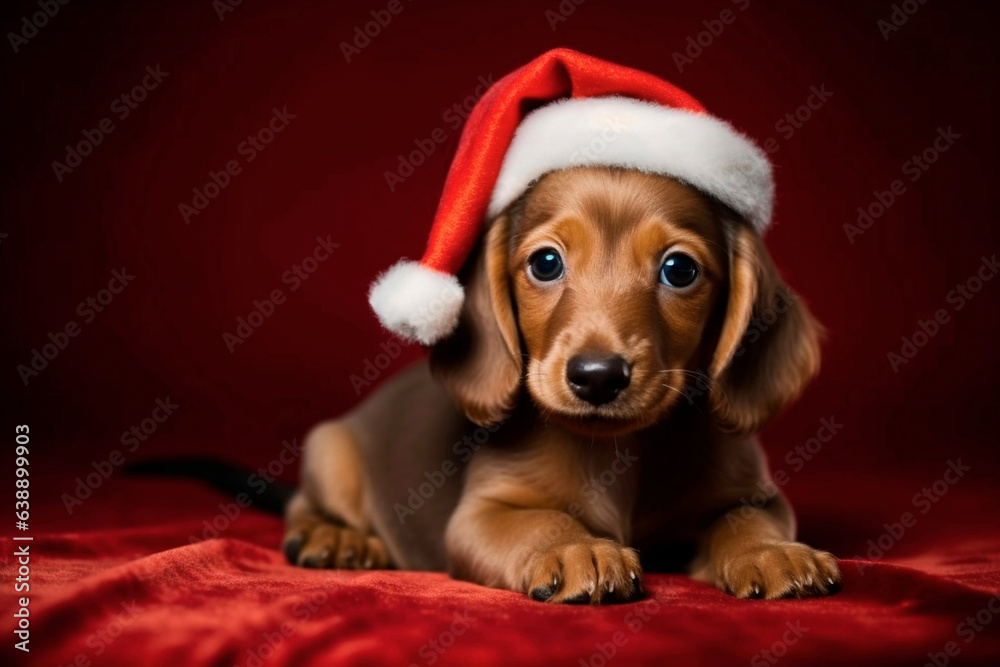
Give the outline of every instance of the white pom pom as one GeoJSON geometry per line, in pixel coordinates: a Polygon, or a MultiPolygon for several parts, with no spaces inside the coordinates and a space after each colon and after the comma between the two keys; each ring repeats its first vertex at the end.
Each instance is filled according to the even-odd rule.
{"type": "Polygon", "coordinates": [[[369,303],[385,328],[408,340],[431,345],[451,334],[457,326],[464,298],[463,289],[455,276],[430,269],[412,261],[403,260],[394,265],[376,279],[369,292],[369,303]]]}

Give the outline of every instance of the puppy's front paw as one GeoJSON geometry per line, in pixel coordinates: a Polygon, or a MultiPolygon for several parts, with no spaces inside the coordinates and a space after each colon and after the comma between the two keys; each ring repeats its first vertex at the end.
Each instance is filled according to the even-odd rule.
{"type": "Polygon", "coordinates": [[[555,545],[537,552],[528,560],[524,580],[524,591],[537,601],[572,604],[605,603],[623,602],[637,598],[641,593],[642,572],[636,552],[611,540],[595,539],[555,545]]]}
{"type": "Polygon", "coordinates": [[[303,523],[297,526],[290,526],[283,543],[283,550],[290,563],[309,568],[374,569],[382,569],[387,567],[389,562],[387,551],[382,541],[377,537],[363,534],[352,528],[321,521],[303,523]]]}
{"type": "Polygon", "coordinates": [[[830,594],[838,591],[841,581],[841,574],[835,557],[830,554],[796,542],[769,542],[757,543],[731,556],[718,567],[718,586],[735,597],[774,599],[786,597],[805,597],[830,594]]]}

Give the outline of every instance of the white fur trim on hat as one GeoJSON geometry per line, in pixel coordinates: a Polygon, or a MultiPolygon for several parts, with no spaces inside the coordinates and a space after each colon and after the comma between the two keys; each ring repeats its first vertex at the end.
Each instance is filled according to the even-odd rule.
{"type": "Polygon", "coordinates": [[[770,222],[774,190],[771,167],[766,155],[755,143],[724,122],[711,116],[621,97],[599,97],[558,101],[535,110],[522,121],[505,156],[487,213],[491,218],[512,203],[538,178],[551,171],[577,166],[598,165],[615,166],[671,176],[715,197],[745,217],[759,232],[763,232],[770,222]]]}
{"type": "Polygon", "coordinates": [[[464,297],[464,290],[455,276],[439,272],[412,261],[403,260],[397,263],[377,278],[369,291],[369,303],[385,328],[408,340],[428,345],[432,345],[448,335],[456,328],[464,297]]]}

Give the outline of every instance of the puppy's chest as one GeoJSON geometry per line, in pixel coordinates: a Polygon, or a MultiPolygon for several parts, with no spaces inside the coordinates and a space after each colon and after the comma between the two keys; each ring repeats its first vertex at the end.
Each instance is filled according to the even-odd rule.
{"type": "Polygon", "coordinates": [[[600,533],[610,535],[627,542],[668,539],[686,540],[696,535],[705,519],[707,506],[705,495],[715,484],[710,459],[704,451],[678,450],[661,442],[652,444],[631,438],[620,438],[608,448],[591,447],[580,460],[578,490],[574,495],[579,508],[570,507],[569,512],[577,511],[584,522],[600,533]]]}
{"type": "Polygon", "coordinates": [[[685,526],[697,521],[704,512],[698,497],[712,473],[700,448],[681,445],[659,434],[636,434],[604,439],[578,436],[559,429],[552,428],[524,434],[519,455],[509,462],[523,484],[534,489],[542,506],[567,512],[595,534],[612,537],[626,543],[651,535],[688,532],[685,526]]]}
{"type": "MultiPolygon", "coordinates": [[[[685,433],[683,438],[646,443],[641,446],[630,521],[633,543],[637,545],[666,545],[696,540],[708,525],[716,519],[720,510],[733,502],[734,493],[754,477],[743,466],[733,465],[731,459],[736,458],[735,451],[727,453],[718,441],[696,434],[685,433]]],[[[738,450],[734,443],[731,450],[738,450]]]]}
{"type": "Polygon", "coordinates": [[[611,443],[606,447],[595,443],[579,453],[575,462],[569,464],[565,470],[574,474],[567,475],[570,483],[563,485],[561,503],[566,511],[597,533],[627,541],[631,532],[630,516],[635,503],[640,472],[639,465],[640,459],[633,443],[611,443]]]}

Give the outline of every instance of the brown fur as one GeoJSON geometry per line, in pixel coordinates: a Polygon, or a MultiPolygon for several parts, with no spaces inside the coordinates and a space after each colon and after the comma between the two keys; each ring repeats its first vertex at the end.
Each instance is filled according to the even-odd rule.
{"type": "Polygon", "coordinates": [[[577,168],[549,174],[495,220],[462,275],[467,299],[457,332],[431,350],[430,359],[398,375],[342,420],[318,427],[308,439],[302,488],[289,507],[286,551],[294,562],[308,566],[446,569],[458,578],[526,593],[549,602],[603,602],[632,599],[641,592],[642,572],[636,548],[648,567],[678,567],[739,597],[803,596],[831,592],[841,579],[834,557],[795,542],[792,510],[770,481],[762,451],[753,434],[799,394],[819,368],[818,328],[803,303],[786,288],[756,233],[726,208],[673,179],[630,171],[602,168],[577,168]],[[631,367],[631,383],[615,400],[596,407],[576,397],[565,380],[567,360],[583,352],[621,355],[631,367]],[[698,261],[700,276],[690,288],[675,291],[657,283],[658,271],[667,250],[684,252],[698,261]],[[563,279],[542,285],[527,276],[528,257],[539,248],[557,248],[566,266],[563,279]],[[745,335],[752,316],[775,309],[777,321],[753,340],[745,335]],[[746,509],[740,502],[763,489],[773,490],[765,506],[746,509]]]}

